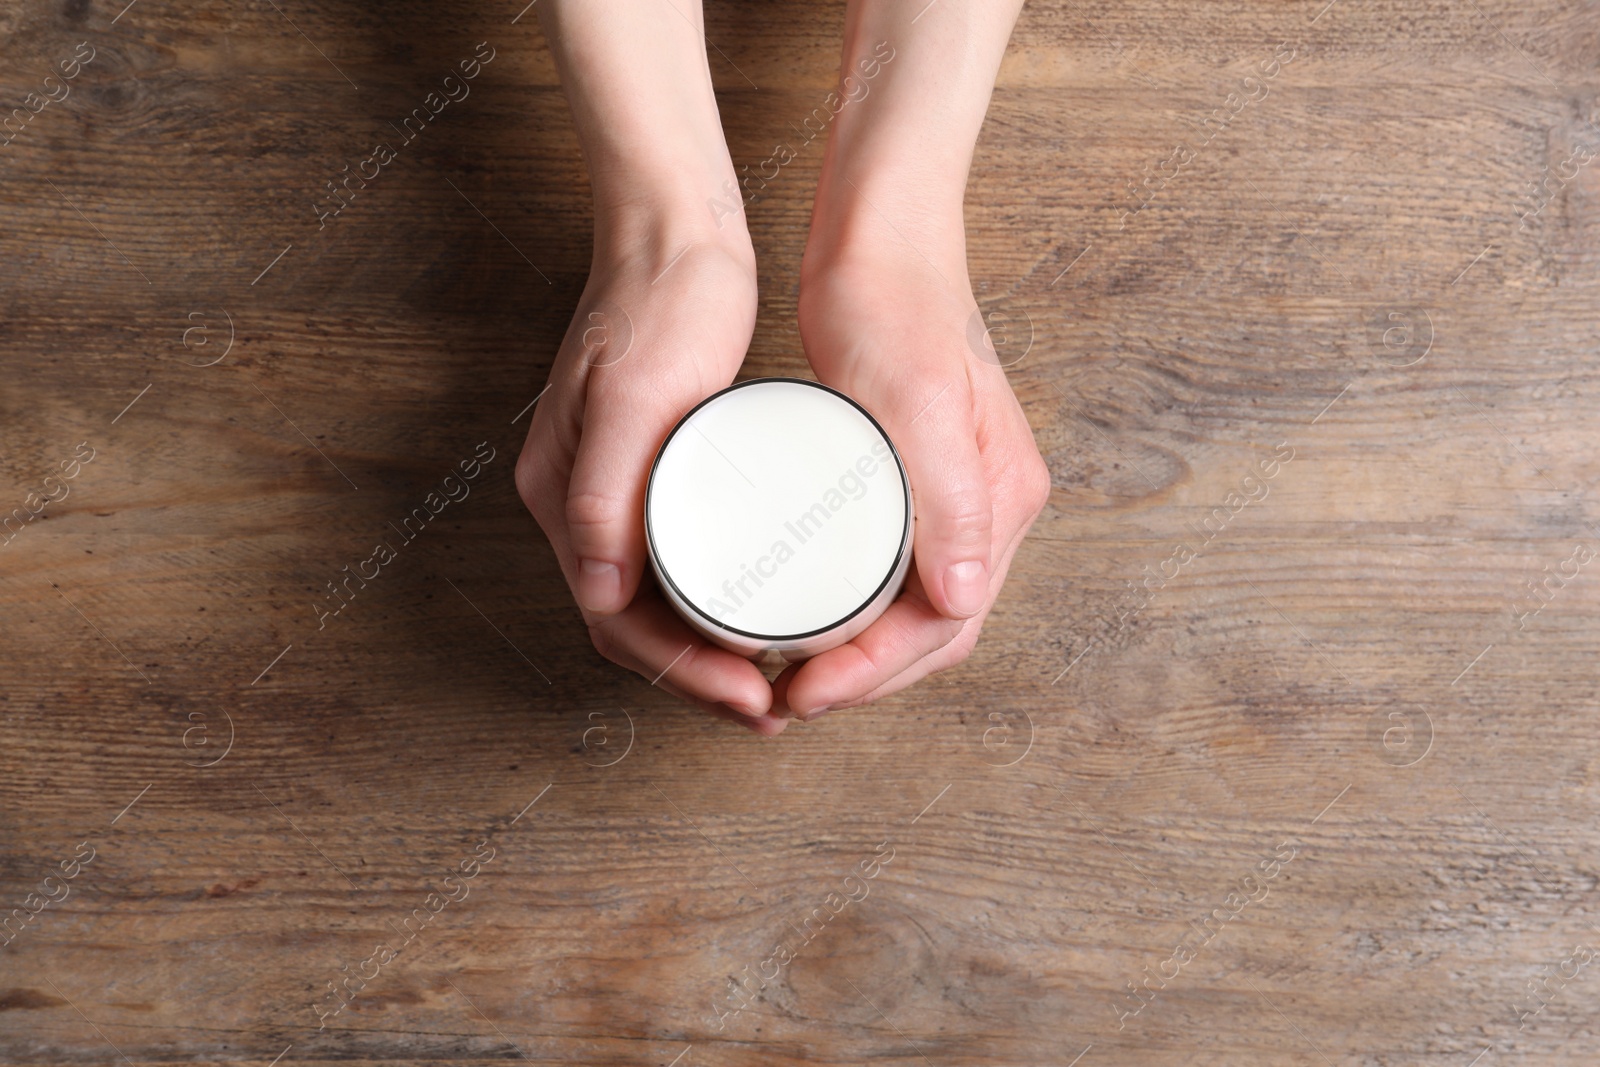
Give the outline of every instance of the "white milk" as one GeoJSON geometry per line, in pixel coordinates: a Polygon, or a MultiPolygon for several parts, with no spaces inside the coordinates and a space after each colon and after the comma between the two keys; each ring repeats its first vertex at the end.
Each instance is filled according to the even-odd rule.
{"type": "Polygon", "coordinates": [[[798,659],[840,645],[867,627],[896,597],[909,567],[913,518],[910,488],[901,460],[877,422],[841,393],[807,380],[768,377],[742,383],[712,396],[682,419],[663,444],[652,471],[646,496],[646,524],[651,560],[666,596],[689,622],[710,639],[744,655],[777,648],[798,659]]]}

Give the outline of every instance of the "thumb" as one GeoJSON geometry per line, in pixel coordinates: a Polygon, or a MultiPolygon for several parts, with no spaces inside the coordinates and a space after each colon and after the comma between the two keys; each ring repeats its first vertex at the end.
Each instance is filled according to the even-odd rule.
{"type": "Polygon", "coordinates": [[[644,502],[646,483],[653,454],[670,427],[670,412],[659,411],[659,405],[597,389],[591,379],[581,436],[574,462],[566,502],[566,524],[573,560],[574,596],[586,611],[605,616],[621,611],[635,596],[646,565],[644,534],[644,502]]]}
{"type": "Polygon", "coordinates": [[[967,618],[979,613],[988,601],[993,516],[991,499],[979,449],[967,381],[958,379],[941,385],[930,381],[930,387],[907,397],[890,418],[890,431],[901,453],[914,489],[916,512],[914,557],[925,592],[936,610],[949,618],[967,618]]]}

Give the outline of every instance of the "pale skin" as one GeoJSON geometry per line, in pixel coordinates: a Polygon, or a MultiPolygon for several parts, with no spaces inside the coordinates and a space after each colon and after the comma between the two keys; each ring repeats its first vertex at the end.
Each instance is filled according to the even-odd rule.
{"type": "Polygon", "coordinates": [[[882,41],[894,50],[864,98],[840,109],[830,126],[801,273],[798,329],[817,379],[855,398],[879,419],[903,456],[916,496],[915,566],[903,593],[882,617],[848,644],[787,667],[770,685],[755,663],[705,641],[675,614],[654,586],[644,545],[642,496],[655,450],[675,422],[698,401],[733,382],[752,335],[756,310],[756,262],[742,213],[714,212],[707,201],[734,202],[736,174],[725,144],[710,79],[699,5],[692,0],[543,0],[536,8],[561,73],[591,176],[595,207],[595,245],[590,277],[535,413],[517,469],[518,490],[549,538],[597,648],[604,656],[712,713],[773,737],[795,720],[870,703],[964,660],[974,646],[1025,532],[1047,502],[1051,479],[1002,368],[968,347],[968,324],[976,308],[967,271],[962,203],[974,145],[1021,0],[852,0],[847,10],[841,74],[852,74],[882,41]]]}

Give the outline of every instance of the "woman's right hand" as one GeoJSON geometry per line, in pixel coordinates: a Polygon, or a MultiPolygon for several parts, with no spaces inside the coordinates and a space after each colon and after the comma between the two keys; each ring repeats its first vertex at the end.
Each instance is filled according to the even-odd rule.
{"type": "Polygon", "coordinates": [[[644,530],[644,493],[654,454],[676,421],[702,399],[732,383],[751,339],[756,309],[755,262],[741,221],[712,236],[686,237],[667,228],[633,230],[616,255],[597,253],[585,291],[553,365],[547,390],[538,401],[516,472],[518,492],[549,538],[597,650],[608,659],[715,714],[737,721],[768,737],[781,732],[788,720],[769,716],[773,692],[759,669],[750,661],[707,642],[674,612],[649,572],[644,530]]]}
{"type": "Polygon", "coordinates": [[[547,0],[537,5],[539,21],[560,70],[594,193],[594,256],[588,281],[536,409],[517,468],[517,489],[550,541],[600,654],[709,711],[769,736],[781,732],[787,720],[770,716],[772,689],[754,663],[707,642],[678,617],[649,576],[644,536],[644,492],[654,454],[675,422],[699,401],[731,383],[750,343],[757,304],[754,257],[708,71],[700,4],[637,4],[586,0],[547,0]]]}

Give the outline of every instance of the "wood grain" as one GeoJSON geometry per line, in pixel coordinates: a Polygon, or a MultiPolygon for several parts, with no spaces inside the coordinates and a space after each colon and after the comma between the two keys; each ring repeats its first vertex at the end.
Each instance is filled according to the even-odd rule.
{"type": "MultiPolygon", "coordinates": [[[[418,1063],[1175,1065],[1592,1063],[1595,982],[1573,949],[1597,944],[1596,571],[1587,567],[1534,602],[1526,588],[1599,539],[1593,419],[1600,397],[1600,178],[1584,166],[1526,221],[1533,183],[1600,138],[1600,14],[1591,3],[1030,3],[1013,37],[973,167],[967,212],[975,294],[1024,354],[1008,371],[1052,470],[1055,491],[971,660],[888,700],[762,742],[695,713],[598,657],[510,477],[524,422],[585,279],[591,228],[584,170],[548,50],[522,4],[23,3],[0,12],[0,104],[19,104],[83,40],[96,58],[0,152],[1,515],[20,505],[87,440],[95,456],[0,552],[0,914],[67,889],[0,947],[0,1062],[22,1064],[418,1063]],[[495,453],[479,478],[325,629],[312,609],[322,591],[480,443],[495,453]],[[346,210],[319,229],[316,197],[483,40],[496,59],[346,210]],[[328,986],[405,942],[336,1016],[328,986]],[[430,897],[478,848],[494,850],[458,900],[430,897]],[[780,943],[794,956],[743,1002],[728,983],[765,969],[780,943]],[[1266,91],[1207,131],[1249,76],[1266,91]],[[878,847],[894,854],[870,879],[845,882],[878,847]],[[1279,446],[1293,451],[1271,477],[1244,482],[1279,446]],[[1295,55],[1263,83],[1261,63],[1287,42],[1295,55]],[[1191,558],[1141,593],[1182,544],[1191,558]]],[[[843,5],[711,3],[712,70],[735,163],[757,163],[832,87],[843,5]]],[[[805,147],[748,211],[764,285],[747,375],[805,373],[794,304],[821,142],[805,147]]]]}

